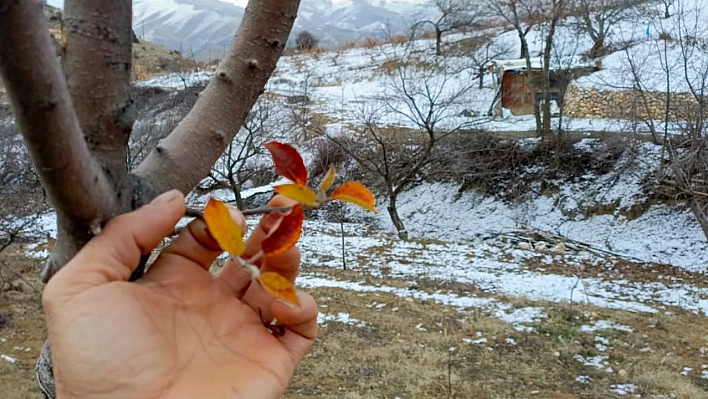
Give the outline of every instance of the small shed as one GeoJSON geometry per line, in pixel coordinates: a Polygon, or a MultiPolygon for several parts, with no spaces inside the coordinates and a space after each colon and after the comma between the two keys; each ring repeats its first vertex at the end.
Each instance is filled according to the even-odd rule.
{"type": "MultiPolygon", "coordinates": [[[[543,62],[541,57],[530,58],[530,70],[525,59],[493,60],[488,68],[493,74],[494,87],[497,92],[489,113],[494,116],[502,116],[502,109],[508,109],[514,116],[534,114],[534,104],[541,103],[543,96],[542,86],[543,78],[543,62]]],[[[562,104],[564,95],[569,83],[576,78],[590,74],[598,69],[597,65],[577,60],[570,60],[567,67],[550,69],[550,99],[559,108],[562,104]]]]}

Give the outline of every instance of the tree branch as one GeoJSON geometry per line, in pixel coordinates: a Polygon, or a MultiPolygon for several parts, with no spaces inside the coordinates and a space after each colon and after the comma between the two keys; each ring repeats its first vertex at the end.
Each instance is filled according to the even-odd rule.
{"type": "MultiPolygon", "coordinates": [[[[115,207],[115,198],[107,178],[88,150],[58,61],[55,55],[42,11],[42,2],[36,0],[28,1],[0,0],[0,74],[5,84],[15,116],[39,176],[52,204],[56,209],[60,221],[69,221],[59,233],[63,236],[73,236],[84,242],[89,237],[88,226],[105,219],[106,213],[115,207]]],[[[74,256],[66,253],[62,258],[74,256]]]]}
{"type": "Polygon", "coordinates": [[[118,190],[125,189],[127,171],[126,162],[127,145],[134,121],[137,115],[129,98],[132,58],[132,0],[66,0],[64,11],[64,27],[66,39],[66,47],[63,59],[68,88],[90,151],[98,160],[112,172],[109,176],[118,190]]]}
{"type": "Polygon", "coordinates": [[[262,92],[265,85],[272,73],[288,39],[299,5],[299,0],[263,0],[249,2],[232,47],[192,110],[170,135],[140,164],[135,173],[153,183],[160,192],[173,188],[188,192],[209,174],[211,167],[242,126],[250,110],[262,92]]]}

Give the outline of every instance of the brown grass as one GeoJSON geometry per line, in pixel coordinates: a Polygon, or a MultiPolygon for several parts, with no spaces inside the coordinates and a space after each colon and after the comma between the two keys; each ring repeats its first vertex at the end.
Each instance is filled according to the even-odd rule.
{"type": "MultiPolygon", "coordinates": [[[[700,350],[708,346],[708,319],[680,309],[669,309],[671,313],[643,314],[586,306],[533,301],[523,298],[496,296],[497,300],[516,308],[532,306],[543,308],[548,317],[531,324],[535,331],[519,331],[486,311],[478,309],[459,310],[440,304],[375,292],[365,293],[333,288],[309,289],[318,301],[321,313],[326,315],[347,314],[364,323],[351,325],[330,320],[321,329],[315,346],[302,362],[286,392],[285,398],[330,398],[353,399],[383,398],[578,399],[622,398],[612,390],[618,384],[634,384],[642,398],[705,399],[708,395],[708,380],[701,378],[702,365],[708,364],[708,355],[700,350]],[[581,327],[599,320],[609,320],[634,328],[633,333],[611,329],[584,333],[581,327]],[[613,373],[585,366],[574,358],[578,354],[587,357],[606,354],[613,373]],[[598,350],[597,335],[609,341],[606,351],[598,350]],[[575,381],[578,375],[590,376],[590,385],[575,381]],[[472,344],[463,341],[487,338],[486,343],[472,344]],[[684,376],[680,374],[684,367],[693,368],[684,376]]],[[[46,333],[37,295],[32,289],[7,288],[0,293],[0,315],[11,322],[0,325],[0,352],[18,358],[16,365],[0,360],[0,386],[5,399],[37,397],[33,366],[46,333]],[[15,350],[16,345],[30,350],[15,350]]],[[[304,271],[330,278],[400,287],[410,286],[410,281],[388,278],[373,278],[363,267],[372,254],[362,254],[361,266],[346,271],[305,265],[304,271]]],[[[24,249],[16,245],[0,256],[0,261],[10,265],[36,286],[40,261],[24,259],[24,249]]],[[[430,292],[451,292],[484,295],[473,287],[447,282],[421,280],[416,283],[418,289],[430,292]]]]}

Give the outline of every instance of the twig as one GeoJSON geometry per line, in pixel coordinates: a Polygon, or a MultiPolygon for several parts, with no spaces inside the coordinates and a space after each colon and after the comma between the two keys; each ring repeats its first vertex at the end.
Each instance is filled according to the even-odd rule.
{"type": "Polygon", "coordinates": [[[341,236],[341,240],[342,260],[343,270],[347,270],[346,258],[345,245],[345,236],[344,223],[343,225],[344,219],[344,208],[342,205],[340,208],[340,222],[341,236]]]}
{"type": "Polygon", "coordinates": [[[267,214],[275,212],[286,212],[292,210],[293,206],[283,206],[281,207],[265,207],[250,209],[245,210],[241,211],[244,216],[247,216],[263,214],[267,214]]]}
{"type": "MultiPolygon", "coordinates": [[[[255,215],[268,214],[278,212],[286,212],[291,210],[293,206],[284,206],[280,207],[263,207],[244,210],[241,211],[244,216],[250,216],[255,215]]],[[[187,217],[203,219],[204,217],[203,211],[193,208],[187,207],[185,213],[185,217],[187,217]]]]}

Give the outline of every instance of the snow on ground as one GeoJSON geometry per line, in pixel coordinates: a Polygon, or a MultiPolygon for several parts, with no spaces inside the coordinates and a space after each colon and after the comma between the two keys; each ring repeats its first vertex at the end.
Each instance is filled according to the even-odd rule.
{"type": "MultiPolygon", "coordinates": [[[[303,271],[305,278],[297,284],[346,288],[356,291],[382,291],[434,301],[461,308],[470,307],[487,307],[496,302],[487,295],[499,294],[536,300],[559,302],[574,301],[614,309],[653,313],[664,310],[666,306],[680,307],[708,315],[708,290],[670,281],[659,283],[640,283],[621,280],[606,281],[599,278],[582,278],[525,270],[521,261],[530,257],[549,263],[562,255],[542,254],[503,245],[495,241],[422,243],[413,241],[405,242],[396,240],[390,235],[378,235],[352,224],[346,228],[346,264],[375,277],[399,278],[409,282],[424,279],[470,284],[486,294],[481,297],[470,294],[463,296],[446,293],[426,294],[413,289],[400,289],[389,287],[375,287],[352,282],[334,281],[308,276],[307,267],[303,271]]],[[[320,221],[307,221],[300,244],[305,264],[341,268],[341,238],[337,236],[338,225],[324,224],[320,221]]],[[[570,267],[586,261],[601,263],[607,261],[582,252],[562,256],[562,261],[570,267]]]]}
{"type": "MultiPolygon", "coordinates": [[[[553,182],[560,187],[559,195],[547,196],[531,194],[520,203],[510,204],[491,197],[469,192],[458,196],[458,185],[442,183],[420,185],[402,194],[398,201],[398,210],[412,236],[455,241],[476,240],[494,233],[506,232],[525,226],[535,230],[550,232],[646,262],[662,263],[698,272],[708,272],[708,246],[702,230],[689,210],[680,210],[664,205],[652,205],[637,219],[629,219],[620,212],[646,200],[642,191],[642,180],[658,163],[661,148],[645,142],[639,149],[636,157],[624,156],[610,173],[602,176],[589,175],[577,182],[569,183],[562,181],[553,182]],[[609,204],[618,204],[614,213],[584,217],[582,210],[609,204]],[[624,169],[636,171],[631,173],[624,169]]],[[[394,233],[387,212],[380,212],[376,218],[378,228],[394,233]]],[[[583,139],[578,146],[592,146],[595,139],[583,139]]],[[[379,209],[385,209],[385,204],[379,204],[379,209]]]]}
{"type": "MultiPolygon", "coordinates": [[[[644,144],[636,158],[621,158],[612,172],[602,176],[588,176],[573,183],[556,182],[562,187],[559,194],[548,196],[530,194],[520,203],[512,204],[471,192],[458,193],[458,187],[452,184],[423,184],[404,193],[399,200],[399,210],[414,240],[398,241],[385,212],[363,218],[357,209],[347,208],[347,214],[359,222],[345,223],[345,257],[347,265],[375,278],[394,278],[409,283],[407,289],[336,280],[309,270],[309,266],[342,268],[342,246],[339,225],[318,218],[306,220],[300,244],[305,266],[298,284],[304,287],[335,287],[364,292],[387,292],[398,296],[436,302],[461,309],[481,308],[521,329],[545,316],[541,308],[529,307],[517,309],[498,297],[518,297],[536,301],[563,302],[573,301],[607,308],[650,313],[671,311],[669,307],[679,307],[698,313],[708,314],[708,289],[659,275],[654,282],[638,282],[620,278],[609,280],[598,277],[576,277],[575,269],[597,267],[600,272],[618,260],[610,256],[600,256],[591,251],[567,251],[563,254],[523,249],[502,239],[498,234],[513,231],[524,225],[592,244],[592,248],[611,250],[622,256],[648,262],[665,263],[698,272],[705,272],[708,266],[708,247],[699,227],[690,214],[664,205],[653,205],[637,219],[628,219],[618,211],[644,200],[640,183],[659,154],[651,144],[644,144]],[[474,287],[474,292],[428,292],[419,287],[421,280],[442,282],[450,281],[474,287]],[[584,217],[581,210],[595,205],[618,203],[618,210],[613,214],[584,217]],[[524,265],[528,260],[541,265],[563,265],[570,273],[555,273],[542,268],[530,269],[524,265]],[[615,173],[629,166],[637,169],[637,173],[615,173]]],[[[36,235],[55,236],[54,216],[47,213],[26,228],[36,235]]],[[[255,188],[243,193],[245,197],[272,191],[271,185],[255,188]]],[[[590,150],[596,143],[589,138],[577,143],[578,148],[590,150]]],[[[231,198],[227,190],[210,193],[216,197],[231,198]]],[[[598,324],[587,329],[620,328],[598,324]]],[[[38,256],[34,247],[27,246],[28,255],[38,256]]],[[[195,198],[196,204],[203,203],[207,196],[195,198]]],[[[377,207],[385,210],[385,202],[377,207]]]]}
{"type": "MultiPolygon", "coordinates": [[[[533,116],[491,118],[487,116],[495,97],[491,74],[484,75],[484,86],[479,88],[475,76],[477,72],[468,57],[447,55],[442,64],[434,54],[434,46],[431,40],[418,40],[408,45],[384,44],[370,48],[356,48],[312,54],[299,54],[281,57],[276,70],[267,86],[267,91],[285,97],[307,96],[310,101],[307,106],[308,112],[327,116],[329,120],[326,127],[327,133],[336,134],[361,121],[362,110],[378,113],[377,123],[416,129],[416,118],[400,91],[401,83],[396,66],[401,59],[412,60],[414,66],[400,70],[406,77],[407,91],[413,95],[424,114],[428,111],[423,93],[429,90],[434,93],[438,103],[449,103],[449,106],[434,109],[441,121],[436,125],[451,128],[461,126],[498,132],[513,131],[530,131],[536,128],[533,116]]],[[[213,71],[200,71],[195,73],[170,74],[139,83],[139,85],[178,89],[186,84],[204,83],[213,75],[213,71]]],[[[566,131],[629,131],[626,121],[614,120],[580,119],[566,117],[562,122],[566,131]]],[[[559,34],[559,53],[554,55],[555,63],[569,62],[564,57],[574,60],[592,44],[587,40],[578,40],[577,35],[559,34]]],[[[606,88],[614,83],[607,83],[608,76],[616,76],[618,69],[627,69],[621,55],[613,54],[603,61],[604,69],[590,77],[581,79],[580,85],[602,85],[606,88]]],[[[518,47],[516,32],[506,32],[495,37],[491,45],[510,49],[518,47]]],[[[541,33],[532,31],[529,35],[530,51],[542,51],[541,33]]],[[[445,37],[445,42],[450,43],[487,32],[469,34],[454,34],[445,37]]],[[[633,129],[645,133],[646,127],[642,125],[633,129]]],[[[560,121],[554,118],[553,123],[557,125],[560,121]]]]}

